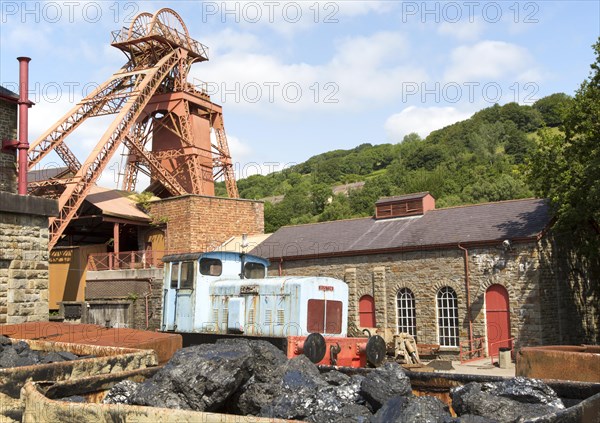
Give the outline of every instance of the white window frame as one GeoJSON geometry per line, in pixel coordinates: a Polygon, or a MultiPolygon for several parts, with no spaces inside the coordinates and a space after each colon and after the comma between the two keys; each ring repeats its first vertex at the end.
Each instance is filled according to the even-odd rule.
{"type": "Polygon", "coordinates": [[[438,342],[441,347],[450,348],[459,348],[459,330],[458,307],[458,300],[456,291],[452,288],[448,286],[444,286],[437,291],[436,298],[436,313],[438,330],[437,333],[438,342]]]}
{"type": "Polygon", "coordinates": [[[396,310],[397,320],[396,318],[397,333],[408,333],[417,339],[416,322],[416,303],[414,293],[408,288],[401,288],[396,295],[396,310]]]}

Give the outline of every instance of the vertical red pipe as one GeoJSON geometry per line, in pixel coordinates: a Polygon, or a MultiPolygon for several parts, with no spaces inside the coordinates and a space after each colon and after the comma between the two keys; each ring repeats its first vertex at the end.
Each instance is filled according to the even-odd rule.
{"type": "Polygon", "coordinates": [[[469,350],[472,351],[473,349],[473,328],[471,307],[470,284],[469,258],[467,248],[462,247],[459,242],[458,246],[464,253],[465,279],[466,300],[467,304],[467,315],[469,323],[469,350]]]}
{"type": "Polygon", "coordinates": [[[27,195],[28,150],[29,146],[28,139],[28,109],[31,105],[28,96],[29,85],[28,80],[30,57],[18,57],[19,65],[19,130],[17,150],[18,150],[18,195],[27,195]]]}

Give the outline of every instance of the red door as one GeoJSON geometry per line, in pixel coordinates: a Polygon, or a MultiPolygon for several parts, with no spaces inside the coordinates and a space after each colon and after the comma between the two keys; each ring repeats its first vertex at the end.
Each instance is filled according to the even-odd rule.
{"type": "Polygon", "coordinates": [[[365,295],[360,298],[359,303],[359,322],[361,327],[365,327],[370,328],[376,327],[375,314],[375,306],[373,297],[369,295],[365,295]]]}
{"type": "Polygon", "coordinates": [[[507,290],[502,285],[494,284],[487,289],[485,297],[486,313],[487,329],[488,351],[491,356],[498,354],[498,349],[502,347],[512,347],[512,342],[507,340],[510,338],[510,323],[509,298],[507,290]]]}

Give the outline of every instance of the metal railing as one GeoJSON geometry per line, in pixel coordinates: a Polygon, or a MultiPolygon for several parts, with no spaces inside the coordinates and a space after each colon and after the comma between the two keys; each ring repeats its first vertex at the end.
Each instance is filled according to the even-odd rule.
{"type": "Polygon", "coordinates": [[[483,358],[485,353],[485,337],[479,337],[472,340],[467,340],[459,342],[459,358],[461,364],[483,358]]]}
{"type": "Polygon", "coordinates": [[[117,253],[110,252],[108,253],[93,253],[88,255],[87,270],[92,271],[135,269],[162,268],[163,266],[162,258],[164,255],[178,253],[174,251],[129,251],[117,253]]]}

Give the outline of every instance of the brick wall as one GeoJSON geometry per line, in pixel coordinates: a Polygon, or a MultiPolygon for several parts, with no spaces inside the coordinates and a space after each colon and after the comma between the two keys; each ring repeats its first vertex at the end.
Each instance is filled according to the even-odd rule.
{"type": "MultiPolygon", "coordinates": [[[[6,153],[0,152],[0,191],[16,193],[17,189],[16,172],[16,156],[14,152],[6,153]]],[[[0,99],[0,142],[4,139],[17,139],[17,104],[11,103],[0,99]]]]}
{"type": "MultiPolygon", "coordinates": [[[[396,295],[401,288],[409,288],[415,296],[418,343],[439,343],[436,310],[436,297],[439,289],[445,286],[453,288],[457,294],[459,315],[459,336],[461,341],[468,340],[468,324],[466,300],[464,259],[462,250],[455,249],[370,255],[290,261],[283,261],[283,275],[300,275],[329,276],[344,280],[349,284],[349,324],[359,326],[358,301],[363,295],[373,295],[376,307],[376,320],[380,329],[395,333],[397,322],[396,295]]],[[[511,251],[505,251],[501,248],[485,248],[469,249],[470,284],[474,337],[486,337],[485,303],[485,291],[493,284],[501,284],[509,292],[511,335],[517,338],[517,346],[538,345],[543,342],[542,319],[539,304],[539,255],[536,243],[518,245],[511,251]]],[[[279,263],[275,263],[270,274],[276,274],[279,263]]],[[[447,348],[448,353],[456,353],[458,349],[447,348]]]]}
{"type": "Polygon", "coordinates": [[[158,201],[150,203],[150,214],[155,222],[166,222],[166,249],[173,251],[204,251],[214,249],[232,236],[244,234],[259,234],[264,233],[264,208],[262,202],[249,200],[202,196],[198,195],[187,195],[158,201]]]}

